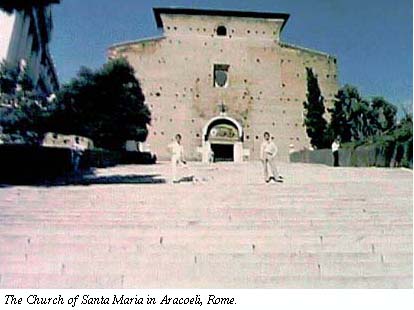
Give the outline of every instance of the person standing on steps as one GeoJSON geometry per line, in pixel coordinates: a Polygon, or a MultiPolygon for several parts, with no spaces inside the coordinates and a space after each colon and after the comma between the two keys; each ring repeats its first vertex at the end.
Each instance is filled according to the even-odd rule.
{"type": "Polygon", "coordinates": [[[86,148],[85,147],[84,145],[80,143],[80,141],[79,137],[76,136],[73,142],[71,153],[72,155],[72,164],[73,170],[75,174],[78,174],[80,170],[80,166],[81,160],[86,148]]]}
{"type": "Polygon", "coordinates": [[[279,175],[275,162],[275,158],[277,154],[278,150],[276,146],[273,141],[271,141],[269,132],[264,132],[264,139],[261,146],[260,154],[260,158],[263,164],[265,182],[268,183],[273,180],[275,182],[283,182],[283,177],[279,175]]]}
{"type": "Polygon", "coordinates": [[[181,143],[182,137],[180,134],[176,134],[175,139],[173,142],[168,145],[168,147],[171,153],[171,157],[172,177],[172,182],[175,183],[179,183],[180,179],[177,174],[178,174],[177,170],[178,166],[182,164],[186,164],[186,162],[184,158],[184,149],[181,143]]]}
{"type": "Polygon", "coordinates": [[[333,158],[333,165],[334,167],[338,167],[339,165],[339,152],[340,144],[339,137],[337,137],[333,142],[331,146],[333,158]]]}

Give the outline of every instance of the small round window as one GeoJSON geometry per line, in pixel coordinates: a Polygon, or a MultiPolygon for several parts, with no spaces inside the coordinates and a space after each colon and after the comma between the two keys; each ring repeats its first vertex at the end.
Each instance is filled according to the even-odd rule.
{"type": "Polygon", "coordinates": [[[220,36],[226,36],[227,34],[227,30],[225,26],[218,26],[217,29],[217,35],[220,36]]]}

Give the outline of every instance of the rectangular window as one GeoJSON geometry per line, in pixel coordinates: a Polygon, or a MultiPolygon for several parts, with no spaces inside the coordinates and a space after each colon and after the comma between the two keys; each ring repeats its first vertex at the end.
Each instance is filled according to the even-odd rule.
{"type": "Polygon", "coordinates": [[[223,64],[215,64],[214,67],[214,87],[224,88],[228,86],[228,77],[229,65],[223,64]]]}

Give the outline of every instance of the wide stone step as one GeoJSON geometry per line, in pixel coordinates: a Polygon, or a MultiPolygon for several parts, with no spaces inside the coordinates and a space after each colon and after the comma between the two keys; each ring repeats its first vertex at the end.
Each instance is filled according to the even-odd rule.
{"type": "Polygon", "coordinates": [[[155,258],[151,261],[147,260],[125,261],[90,261],[62,263],[58,262],[54,263],[42,261],[38,261],[35,265],[28,263],[8,263],[7,266],[0,265],[0,274],[11,273],[25,273],[29,275],[38,274],[71,274],[75,275],[90,274],[98,275],[103,273],[111,275],[123,274],[131,276],[151,273],[155,276],[160,273],[165,278],[178,276],[175,267],[185,273],[197,274],[207,279],[213,276],[216,280],[239,274],[252,275],[257,273],[269,276],[297,276],[302,275],[318,277],[342,276],[357,277],[379,276],[383,275],[394,276],[412,275],[412,265],[376,262],[344,262],[338,263],[330,262],[326,263],[310,262],[299,263],[295,262],[287,263],[280,263],[273,260],[257,262],[253,262],[249,260],[238,260],[230,258],[226,261],[220,260],[203,260],[201,256],[197,261],[192,257],[184,257],[180,260],[170,260],[167,256],[155,258]]]}
{"type": "Polygon", "coordinates": [[[348,252],[379,253],[385,255],[392,252],[411,253],[413,252],[412,242],[395,242],[391,243],[378,241],[374,243],[359,243],[355,242],[349,243],[330,243],[326,242],[322,244],[315,242],[281,242],[276,240],[272,241],[257,241],[249,242],[242,240],[233,243],[220,241],[213,243],[202,242],[200,239],[187,241],[182,240],[168,241],[162,243],[158,242],[147,243],[145,242],[138,242],[121,244],[115,240],[110,241],[100,240],[81,241],[53,240],[49,242],[26,244],[18,244],[9,242],[0,244],[4,254],[17,253],[24,255],[28,255],[42,253],[46,255],[52,255],[57,252],[66,251],[69,253],[76,253],[80,251],[84,251],[96,253],[110,253],[114,251],[118,251],[122,253],[145,252],[143,253],[171,252],[189,251],[203,253],[230,253],[234,254],[253,253],[262,253],[285,252],[289,253],[312,252],[348,252]]]}
{"type": "MultiPolygon", "coordinates": [[[[210,230],[228,230],[255,230],[256,225],[263,229],[281,228],[291,231],[308,229],[329,231],[343,229],[345,232],[359,230],[390,231],[399,230],[412,231],[412,223],[404,221],[394,222],[380,222],[376,223],[368,222],[342,221],[341,222],[329,221],[319,223],[311,220],[305,221],[278,222],[270,220],[254,221],[240,223],[229,220],[223,220],[220,222],[214,221],[210,222],[206,221],[201,221],[195,225],[200,227],[204,227],[210,230]]],[[[126,229],[151,229],[160,227],[174,229],[172,228],[188,227],[194,225],[194,220],[192,219],[165,221],[152,221],[148,220],[132,221],[108,221],[102,223],[98,221],[83,222],[69,221],[62,219],[58,221],[34,221],[30,223],[38,229],[72,229],[76,228],[81,229],[112,229],[115,227],[126,229]]],[[[3,229],[8,231],[17,226],[27,226],[30,221],[21,221],[14,223],[5,223],[1,224],[3,229]]]]}
{"type": "Polygon", "coordinates": [[[303,264],[275,265],[264,264],[260,266],[252,265],[236,265],[232,267],[227,264],[217,264],[215,268],[210,265],[202,265],[178,268],[174,268],[174,264],[166,264],[155,267],[151,265],[135,268],[136,272],[125,272],[116,273],[113,268],[108,274],[108,268],[101,269],[99,273],[94,274],[90,271],[86,276],[84,272],[71,274],[66,272],[66,268],[62,273],[32,272],[10,272],[1,274],[0,287],[15,288],[107,288],[141,287],[150,288],[170,287],[174,284],[175,288],[204,287],[226,288],[230,287],[234,288],[277,287],[327,288],[331,287],[340,288],[368,288],[373,287],[406,288],[412,287],[412,269],[388,265],[381,266],[369,265],[352,266],[346,269],[337,265],[315,267],[303,264]],[[254,272],[248,267],[261,268],[254,272]]]}
{"type": "Polygon", "coordinates": [[[314,203],[311,205],[305,205],[306,201],[280,201],[280,197],[273,197],[277,203],[268,202],[268,204],[257,207],[257,201],[243,201],[243,204],[233,201],[227,203],[221,200],[221,204],[215,204],[211,205],[206,208],[197,208],[196,205],[192,208],[180,208],[179,203],[176,207],[160,206],[155,210],[151,207],[157,203],[156,201],[142,203],[138,201],[130,200],[124,202],[120,201],[118,203],[122,204],[123,209],[115,208],[107,202],[91,201],[89,197],[85,197],[82,202],[88,205],[75,206],[68,206],[68,201],[63,201],[60,206],[58,201],[55,209],[45,208],[44,201],[32,201],[24,202],[6,201],[2,199],[0,202],[0,211],[12,214],[25,214],[25,211],[47,215],[52,215],[56,214],[65,215],[85,215],[98,212],[103,210],[105,213],[117,215],[128,213],[145,213],[149,215],[153,215],[169,213],[174,209],[180,212],[188,212],[208,213],[206,211],[217,213],[230,211],[236,214],[243,214],[249,210],[254,210],[256,214],[260,214],[264,212],[271,214],[292,215],[302,216],[307,215],[330,215],[334,216],[344,214],[360,216],[380,215],[385,214],[393,215],[401,213],[413,212],[406,209],[406,205],[410,202],[404,199],[404,205],[398,205],[393,203],[393,207],[387,207],[388,204],[384,201],[376,203],[370,200],[363,203],[358,203],[351,201],[346,203],[340,202],[341,208],[338,207],[338,201],[332,201],[332,204],[328,204],[324,201],[316,207],[314,203]],[[16,208],[16,203],[22,203],[24,204],[32,202],[32,207],[28,209],[27,207],[16,208]]]}
{"type": "Polygon", "coordinates": [[[327,252],[353,252],[386,253],[395,251],[412,252],[413,247],[410,237],[374,238],[368,237],[364,239],[360,237],[336,239],[314,237],[310,238],[292,238],[268,236],[255,237],[246,235],[240,240],[228,235],[230,242],[226,241],[226,236],[217,238],[200,235],[190,235],[182,238],[161,234],[154,233],[154,236],[140,236],[124,239],[116,239],[109,236],[72,237],[62,238],[14,237],[0,240],[0,247],[3,253],[13,252],[22,253],[47,251],[51,248],[67,247],[71,249],[82,248],[89,246],[97,248],[101,251],[120,250],[124,252],[132,252],[138,249],[145,249],[157,251],[185,248],[197,249],[201,247],[205,250],[211,249],[217,251],[223,249],[228,252],[234,251],[238,253],[242,250],[246,251],[267,252],[272,249],[279,249],[283,252],[316,252],[320,251],[327,252]],[[343,250],[336,251],[342,246],[343,250]]]}
{"type": "Polygon", "coordinates": [[[27,276],[20,273],[15,274],[14,273],[3,274],[0,283],[0,288],[75,288],[79,289],[98,288],[114,289],[129,288],[169,288],[173,287],[178,288],[379,288],[412,288],[412,276],[404,276],[350,277],[337,276],[320,278],[320,277],[293,276],[281,277],[258,276],[248,277],[241,276],[225,279],[220,282],[193,277],[189,278],[160,279],[158,278],[146,279],[143,284],[143,276],[108,275],[104,274],[98,276],[90,275],[54,275],[48,274],[27,276]]]}
{"type": "Polygon", "coordinates": [[[110,265],[114,265],[118,264],[122,261],[130,263],[134,263],[153,262],[159,260],[163,261],[180,262],[184,260],[192,263],[203,262],[248,261],[252,263],[274,262],[278,264],[283,263],[305,263],[320,264],[343,263],[347,264],[360,263],[387,263],[398,264],[396,263],[411,265],[412,261],[412,253],[392,252],[384,254],[378,253],[346,252],[329,252],[323,253],[319,252],[297,253],[273,252],[261,254],[256,252],[239,254],[229,253],[204,253],[191,251],[175,252],[165,252],[149,253],[140,251],[134,252],[122,253],[118,251],[99,254],[95,252],[79,251],[75,253],[70,253],[62,249],[53,254],[45,256],[41,253],[19,254],[15,253],[11,254],[0,254],[0,266],[6,266],[10,263],[26,264],[36,266],[40,262],[45,264],[66,265],[73,263],[85,262],[104,263],[110,265]]]}
{"type": "MultiPolygon", "coordinates": [[[[293,225],[288,227],[273,225],[260,226],[254,229],[250,226],[243,226],[232,224],[211,225],[211,226],[202,224],[198,221],[191,221],[182,224],[178,223],[174,226],[136,225],[108,225],[99,229],[99,234],[102,238],[119,234],[126,237],[131,236],[141,236],[150,234],[157,238],[157,235],[163,236],[168,236],[171,232],[179,234],[181,233],[202,232],[219,236],[236,234],[257,235],[265,234],[300,235],[314,235],[321,236],[336,234],[339,232],[344,235],[360,237],[366,235],[403,235],[412,234],[412,224],[408,224],[392,225],[388,224],[378,225],[370,224],[358,226],[344,225],[332,225],[333,227],[326,225],[315,226],[310,223],[306,225],[293,225]]],[[[24,224],[14,225],[4,225],[0,227],[0,235],[17,235],[34,238],[38,235],[71,236],[75,237],[85,235],[95,236],[97,234],[96,225],[88,225],[76,226],[75,223],[71,225],[33,225],[29,226],[24,224]]]]}
{"type": "Polygon", "coordinates": [[[300,234],[293,234],[285,230],[277,229],[259,229],[255,231],[240,231],[228,230],[222,231],[205,230],[193,227],[189,229],[161,230],[131,230],[119,229],[103,230],[99,232],[93,231],[70,231],[58,232],[54,230],[32,231],[25,231],[20,234],[15,230],[12,232],[0,234],[0,243],[10,242],[24,244],[43,243],[47,243],[54,240],[58,241],[63,239],[68,240],[73,240],[79,242],[85,241],[87,242],[91,241],[114,240],[121,244],[129,244],[135,242],[166,242],[170,241],[175,242],[187,242],[187,240],[195,240],[201,238],[208,243],[225,241],[232,242],[237,242],[241,236],[248,241],[266,241],[268,240],[280,242],[312,242],[316,241],[322,245],[327,242],[356,242],[361,244],[365,243],[380,242],[390,243],[397,242],[408,242],[412,240],[412,235],[405,233],[400,234],[392,232],[390,233],[368,233],[363,231],[355,232],[352,234],[332,234],[331,232],[323,234],[319,234],[316,232],[305,231],[300,234]]]}

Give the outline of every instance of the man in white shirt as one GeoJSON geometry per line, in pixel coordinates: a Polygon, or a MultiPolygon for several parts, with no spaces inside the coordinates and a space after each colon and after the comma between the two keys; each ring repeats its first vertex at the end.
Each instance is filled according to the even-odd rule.
{"type": "Polygon", "coordinates": [[[178,178],[177,173],[177,169],[178,165],[182,164],[186,164],[186,162],[184,158],[184,149],[181,143],[182,138],[180,134],[175,135],[175,141],[174,141],[168,145],[168,147],[171,153],[171,157],[172,173],[173,178],[172,179],[173,183],[178,183],[180,182],[180,178],[178,178]]]}
{"type": "Polygon", "coordinates": [[[262,143],[260,153],[260,158],[263,164],[264,172],[265,182],[268,183],[272,180],[275,182],[283,182],[282,178],[279,174],[274,160],[277,154],[278,150],[274,142],[270,140],[270,135],[267,131],[264,134],[264,140],[262,143]]]}
{"type": "Polygon", "coordinates": [[[339,151],[340,145],[339,138],[336,138],[333,142],[331,146],[333,157],[333,165],[334,167],[338,167],[339,165],[339,151]]]}
{"type": "Polygon", "coordinates": [[[80,162],[83,154],[85,150],[86,149],[84,145],[80,143],[80,141],[79,137],[75,137],[75,140],[73,141],[72,150],[72,160],[73,170],[76,174],[79,170],[80,162]]]}

